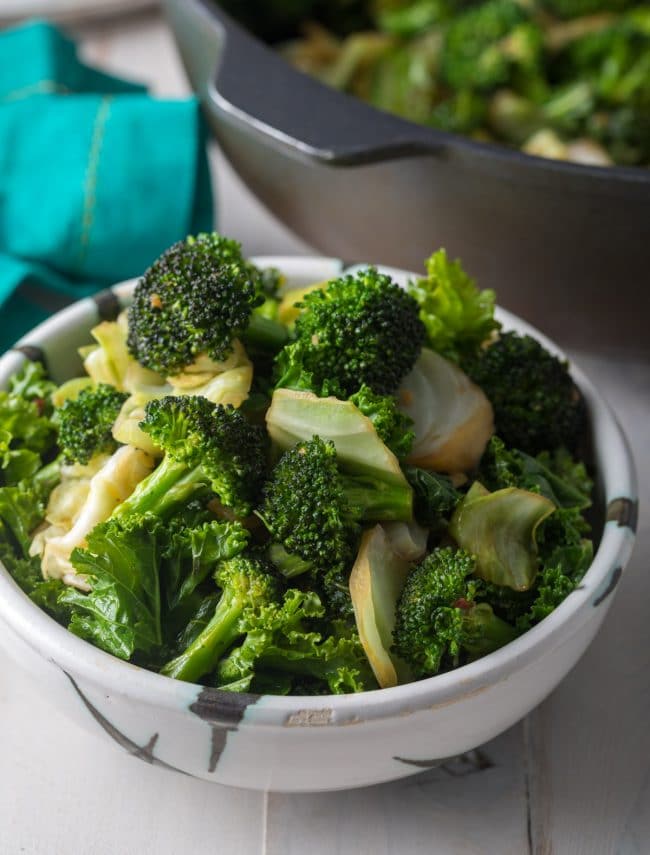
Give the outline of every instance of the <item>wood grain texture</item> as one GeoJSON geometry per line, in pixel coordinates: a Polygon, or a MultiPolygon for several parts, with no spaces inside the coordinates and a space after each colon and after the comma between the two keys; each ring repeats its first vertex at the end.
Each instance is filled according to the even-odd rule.
{"type": "Polygon", "coordinates": [[[265,855],[436,855],[526,855],[528,848],[527,815],[523,728],[519,724],[482,748],[423,773],[392,783],[353,791],[304,795],[269,794],[267,833],[265,855]]]}
{"type": "Polygon", "coordinates": [[[47,705],[29,679],[11,662],[0,654],[0,852],[4,855],[67,855],[75,852],[84,855],[171,855],[175,853],[229,853],[233,855],[257,855],[262,851],[264,796],[196,780],[148,765],[115,748],[112,744],[69,723],[61,713],[47,705]]]}

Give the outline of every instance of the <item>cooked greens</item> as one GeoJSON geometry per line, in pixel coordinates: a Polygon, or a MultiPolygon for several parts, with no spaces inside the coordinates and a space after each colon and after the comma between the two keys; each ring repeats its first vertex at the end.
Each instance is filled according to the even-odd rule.
{"type": "Polygon", "coordinates": [[[650,11],[637,0],[351,0],[327,3],[310,0],[275,0],[262,15],[251,1],[221,4],[263,39],[277,43],[292,64],[330,85],[360,97],[377,107],[415,122],[477,139],[514,145],[531,154],[594,165],[650,165],[650,11]]]}
{"type": "Polygon", "coordinates": [[[565,364],[530,337],[499,331],[492,292],[480,292],[459,264],[439,250],[427,263],[427,273],[403,290],[374,267],[282,295],[278,271],[261,271],[243,257],[237,243],[216,234],[187,239],[168,250],[138,281],[130,311],[91,330],[95,343],[81,349],[87,374],[55,388],[40,365],[26,365],[0,394],[0,560],[32,600],[75,634],[113,655],[171,677],[234,691],[315,694],[362,691],[427,677],[490,653],[540,622],[573,591],[591,562],[593,549],[585,514],[591,503],[592,481],[577,453],[586,428],[584,404],[565,364]]]}

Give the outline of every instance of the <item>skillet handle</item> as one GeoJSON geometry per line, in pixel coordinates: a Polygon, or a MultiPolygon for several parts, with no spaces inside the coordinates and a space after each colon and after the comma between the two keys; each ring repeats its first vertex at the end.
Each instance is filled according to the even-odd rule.
{"type": "Polygon", "coordinates": [[[336,91],[295,70],[273,51],[237,24],[211,0],[164,0],[164,6],[190,80],[209,116],[244,126],[275,146],[292,149],[295,156],[331,164],[346,165],[369,163],[416,154],[442,155],[446,149],[446,134],[423,128],[372,108],[356,99],[336,91]]]}

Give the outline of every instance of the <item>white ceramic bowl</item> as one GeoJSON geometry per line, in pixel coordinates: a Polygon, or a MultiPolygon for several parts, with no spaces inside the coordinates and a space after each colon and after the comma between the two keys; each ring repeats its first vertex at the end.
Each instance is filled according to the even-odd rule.
{"type": "MultiPolygon", "coordinates": [[[[594,534],[600,542],[592,564],[579,587],[545,620],[504,648],[460,669],[407,685],[354,695],[306,697],[238,695],[176,681],[125,663],[76,638],[29,601],[0,564],[0,640],[8,653],[33,674],[44,700],[51,699],[80,724],[107,737],[146,762],[228,785],[282,791],[312,791],[362,786],[407,776],[485,742],[513,724],[547,696],[578,660],[600,627],[632,548],[637,502],[633,463],[624,435],[606,403],[577,369],[572,370],[589,408],[596,467],[598,507],[604,523],[594,534]]],[[[126,283],[66,308],[23,338],[15,350],[0,358],[0,389],[27,358],[43,358],[58,383],[81,372],[75,348],[89,341],[88,330],[101,318],[112,318],[127,301],[133,284],[126,283]]],[[[331,278],[343,271],[343,263],[332,258],[257,258],[259,264],[280,267],[293,287],[331,278]]],[[[533,334],[552,350],[558,349],[533,328],[502,310],[498,314],[505,327],[533,334]]],[[[410,274],[387,269],[400,282],[410,274]]]]}

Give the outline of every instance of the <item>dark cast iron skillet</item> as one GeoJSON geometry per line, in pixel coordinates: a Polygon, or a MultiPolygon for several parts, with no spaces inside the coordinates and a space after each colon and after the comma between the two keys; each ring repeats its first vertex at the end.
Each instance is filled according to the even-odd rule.
{"type": "Polygon", "coordinates": [[[210,0],[163,0],[190,80],[202,101],[211,128],[236,170],[264,204],[318,250],[352,261],[370,261],[418,270],[431,251],[443,245],[452,257],[459,257],[481,287],[495,288],[500,302],[567,345],[650,353],[650,169],[584,166],[532,157],[504,147],[477,142],[404,121],[329,88],[299,72],[237,24],[210,0]]]}

